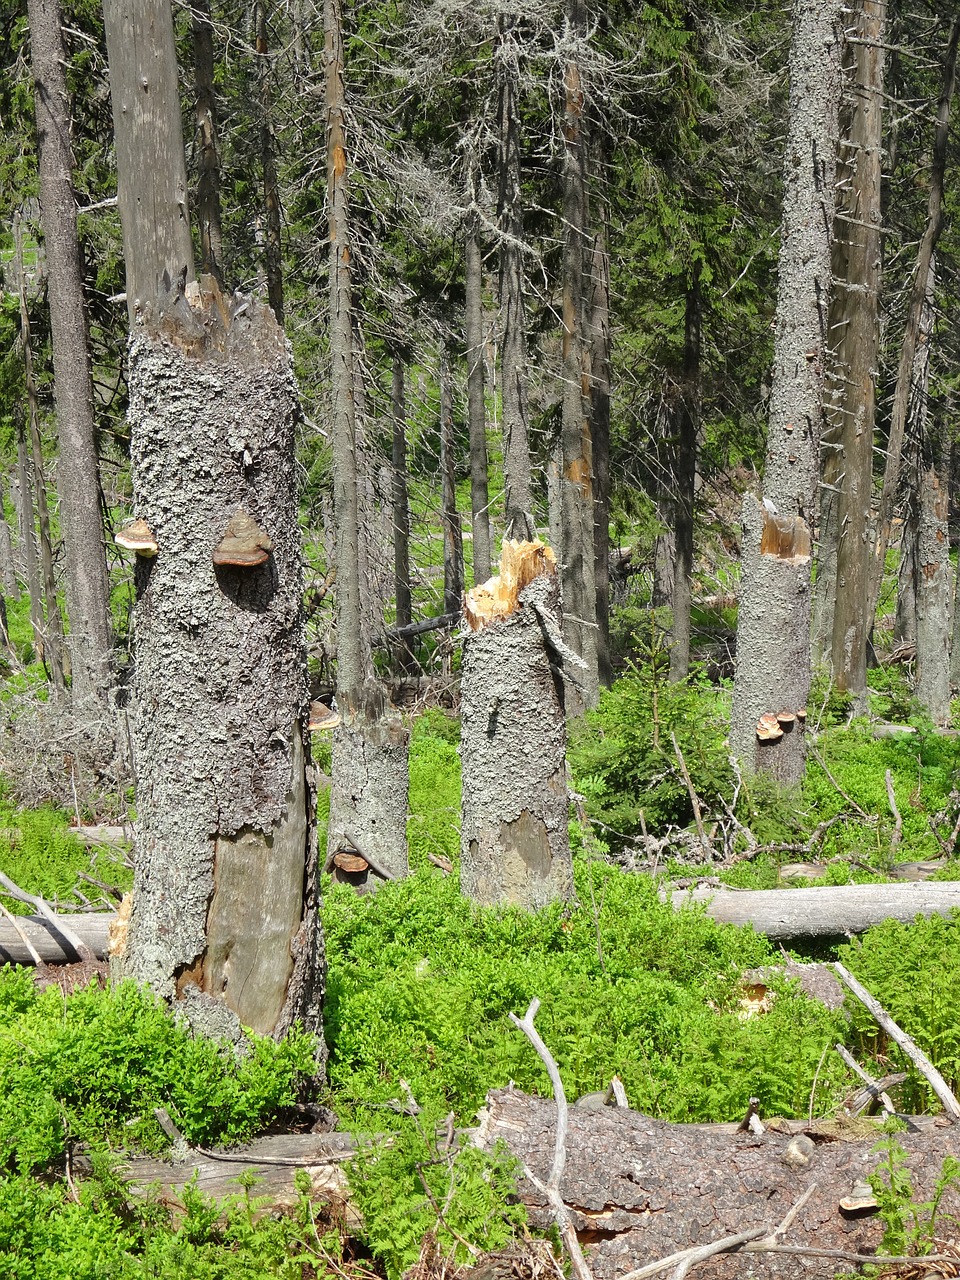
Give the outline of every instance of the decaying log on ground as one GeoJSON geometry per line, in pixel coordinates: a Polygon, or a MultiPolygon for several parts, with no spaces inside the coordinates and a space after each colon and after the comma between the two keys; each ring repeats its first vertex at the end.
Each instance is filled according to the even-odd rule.
{"type": "Polygon", "coordinates": [[[954,908],[960,908],[960,882],[908,882],[895,884],[818,887],[778,890],[725,890],[707,886],[672,892],[669,897],[677,910],[692,903],[706,903],[706,913],[717,922],[752,926],[756,931],[776,940],[803,937],[839,937],[849,933],[859,933],[890,918],[909,924],[917,916],[947,915],[954,908]]]}
{"type": "MultiPolygon", "coordinates": [[[[814,1189],[791,1226],[776,1242],[782,1247],[835,1250],[850,1254],[875,1254],[883,1232],[878,1216],[870,1210],[845,1214],[838,1203],[877,1166],[880,1156],[871,1152],[879,1134],[860,1122],[857,1140],[840,1140],[842,1130],[811,1126],[811,1142],[780,1132],[724,1134],[703,1126],[673,1125],[620,1109],[585,1111],[574,1106],[569,1113],[568,1157],[560,1189],[596,1280],[612,1280],[687,1247],[758,1228],[772,1232],[810,1187],[814,1189]]],[[[491,1093],[476,1139],[487,1150],[500,1140],[543,1181],[554,1159],[556,1104],[508,1090],[491,1093]]],[[[837,1272],[857,1270],[842,1260],[784,1252],[737,1254],[715,1256],[696,1265],[697,1280],[732,1280],[743,1275],[831,1280],[837,1272]]],[[[900,1134],[918,1199],[928,1198],[945,1155],[957,1153],[956,1130],[935,1125],[923,1132],[900,1134]]],[[[519,1188],[533,1224],[545,1228],[553,1219],[545,1198],[525,1179],[519,1188]]],[[[960,1212],[960,1195],[954,1187],[944,1195],[943,1214],[960,1212]]]]}
{"type": "MultiPolygon", "coordinates": [[[[80,958],[76,949],[55,925],[39,914],[16,917],[16,926],[5,919],[0,920],[0,964],[32,965],[36,962],[17,930],[22,930],[42,960],[49,964],[63,964],[74,963],[80,958]]],[[[115,912],[92,912],[63,915],[63,922],[68,931],[78,936],[98,961],[107,957],[109,925],[117,918],[115,912]]]]}

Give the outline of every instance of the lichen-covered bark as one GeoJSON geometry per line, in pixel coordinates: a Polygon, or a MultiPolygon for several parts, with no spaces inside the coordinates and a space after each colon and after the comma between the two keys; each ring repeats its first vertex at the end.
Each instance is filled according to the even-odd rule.
{"type": "MultiPolygon", "coordinates": [[[[821,427],[828,302],[831,288],[831,235],[833,223],[837,116],[840,93],[842,0],[796,0],[790,64],[791,74],[788,133],[785,151],[783,225],[779,264],[777,315],[763,493],[777,513],[802,521],[808,539],[814,508],[821,427]]],[[[810,554],[790,565],[761,551],[760,540],[765,526],[754,500],[744,503],[742,571],[730,747],[748,769],[762,768],[786,782],[798,781],[803,769],[802,735],[785,734],[781,741],[764,744],[764,755],[757,755],[754,731],[757,710],[776,712],[781,707],[760,705],[771,696],[792,709],[806,705],[810,679],[810,554]]]]}
{"type": "Polygon", "coordinates": [[[160,553],[137,566],[135,746],[138,806],[134,900],[126,961],[130,973],[170,998],[192,985],[227,1004],[243,1024],[261,1032],[281,1032],[297,1017],[316,1029],[322,992],[322,946],[317,923],[314,789],[303,727],[307,699],[301,601],[302,581],[294,450],[297,398],[286,341],[270,310],[251,299],[225,301],[214,291],[197,310],[175,292],[131,338],[129,380],[135,510],[153,529],[160,553]],[[268,560],[257,567],[214,566],[212,554],[238,509],[253,517],[273,542],[268,560]]]}
{"type": "MultiPolygon", "coordinates": [[[[799,1250],[837,1250],[875,1254],[879,1249],[884,1226],[878,1213],[844,1213],[838,1203],[884,1159],[874,1150],[881,1130],[858,1131],[855,1123],[811,1122],[812,1142],[791,1155],[792,1132],[741,1133],[719,1132],[711,1126],[671,1124],[630,1111],[605,1107],[595,1111],[573,1106],[566,1145],[567,1159],[560,1190],[595,1280],[611,1280],[684,1249],[703,1245],[752,1228],[767,1227],[771,1233],[806,1192],[811,1192],[778,1243],[798,1249],[797,1253],[728,1252],[698,1263],[689,1274],[709,1280],[798,1280],[829,1280],[852,1269],[851,1263],[799,1250]]],[[[517,1186],[533,1226],[544,1230],[552,1225],[552,1213],[541,1191],[554,1159],[556,1104],[509,1090],[499,1090],[489,1095],[474,1141],[487,1151],[500,1142],[542,1182],[539,1189],[525,1176],[517,1186]]],[[[905,1151],[917,1202],[930,1197],[945,1155],[956,1148],[950,1129],[931,1128],[897,1135],[905,1151]]],[[[960,1211],[960,1197],[955,1186],[944,1192],[941,1222],[960,1211]]],[[[677,1265],[660,1273],[674,1275],[677,1265]]]]}
{"type": "Polygon", "coordinates": [[[752,587],[741,595],[738,618],[735,684],[730,737],[731,752],[749,772],[765,771],[785,782],[795,781],[803,771],[804,747],[802,722],[795,722],[778,741],[760,741],[756,732],[760,716],[785,710],[806,712],[809,689],[810,562],[809,543],[806,555],[780,555],[762,551],[764,529],[770,519],[749,493],[743,503],[742,576],[752,587]]]}
{"type": "Polygon", "coordinates": [[[461,748],[463,791],[461,842],[461,886],[464,893],[483,903],[510,903],[533,909],[573,895],[572,864],[569,847],[565,761],[566,736],[564,711],[540,613],[551,620],[554,631],[560,635],[559,588],[555,574],[542,574],[521,591],[518,608],[508,617],[488,623],[465,640],[461,684],[461,748]]]}
{"type": "Polygon", "coordinates": [[[952,576],[949,558],[948,487],[946,475],[938,472],[936,464],[932,461],[919,477],[919,527],[917,543],[916,584],[916,611],[917,696],[935,724],[946,725],[950,718],[950,659],[952,588],[952,576]]]}

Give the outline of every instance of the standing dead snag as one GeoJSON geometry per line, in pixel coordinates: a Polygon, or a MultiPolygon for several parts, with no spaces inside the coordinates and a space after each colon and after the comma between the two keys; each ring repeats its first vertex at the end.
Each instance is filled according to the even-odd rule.
{"type": "Polygon", "coordinates": [[[317,919],[314,790],[305,735],[307,696],[302,628],[302,581],[294,450],[298,405],[287,345],[270,309],[249,298],[223,300],[211,276],[202,285],[170,289],[131,335],[129,376],[132,466],[137,514],[148,524],[155,556],[137,555],[136,655],[138,816],[134,897],[126,958],[127,971],[168,998],[182,997],[191,986],[228,1006],[244,1025],[262,1033],[282,1033],[296,1018],[316,1029],[322,988],[322,947],[317,919]]]}
{"type": "Polygon", "coordinates": [[[562,664],[577,660],[562,643],[558,572],[553,551],[541,542],[504,542],[499,575],[470,591],[465,598],[465,615],[469,631],[464,647],[461,687],[463,800],[461,842],[461,882],[464,893],[483,903],[511,903],[532,909],[573,895],[572,866],[567,832],[566,743],[562,664]]]}

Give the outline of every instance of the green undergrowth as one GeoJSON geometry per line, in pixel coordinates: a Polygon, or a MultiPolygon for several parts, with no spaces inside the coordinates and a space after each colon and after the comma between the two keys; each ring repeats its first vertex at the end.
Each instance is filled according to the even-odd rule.
{"type": "MultiPolygon", "coordinates": [[[[86,874],[122,890],[129,888],[132,881],[132,872],[120,851],[106,847],[89,848],[76,837],[65,814],[53,808],[19,809],[0,791],[0,869],[22,889],[55,902],[79,905],[73,891],[78,886],[94,899],[100,894],[97,887],[81,880],[81,875],[86,874]]],[[[30,913],[34,908],[5,895],[0,895],[7,908],[15,913],[30,913]]]]}
{"type": "Polygon", "coordinates": [[[196,1038],[172,1019],[160,1001],[128,982],[104,990],[92,985],[65,998],[57,985],[38,992],[30,970],[0,969],[0,1169],[39,1172],[61,1162],[68,1149],[79,1143],[101,1147],[130,1145],[153,1152],[169,1144],[155,1117],[154,1107],[165,1106],[189,1143],[203,1145],[243,1141],[295,1101],[298,1082],[314,1070],[313,1040],[296,1031],[280,1045],[267,1038],[253,1038],[251,1050],[245,1057],[208,1039],[196,1038]]]}
{"type": "MultiPolygon", "coordinates": [[[[480,909],[462,898],[454,881],[425,873],[383,887],[374,898],[359,898],[342,886],[331,887],[322,906],[328,959],[327,1026],[330,1080],[341,1121],[363,1129],[392,1124],[407,1081],[419,1105],[453,1111],[460,1122],[469,1123],[488,1089],[513,1082],[530,1092],[550,1092],[543,1066],[506,1016],[512,1011],[521,1015],[535,996],[543,1002],[537,1026],[556,1057],[570,1098],[605,1087],[614,1073],[622,1076],[632,1107],[673,1120],[740,1119],[751,1096],[760,1097],[765,1114],[798,1114],[808,1107],[811,1082],[824,1049],[843,1034],[840,1019],[787,989],[767,1017],[746,1022],[737,1018],[737,986],[742,970],[775,959],[769,943],[751,932],[715,924],[699,910],[679,912],[660,902],[654,883],[601,864],[583,864],[577,870],[579,905],[556,906],[531,916],[516,910],[480,909]]],[[[840,1083],[836,1064],[820,1071],[821,1100],[830,1098],[840,1083]]]]}

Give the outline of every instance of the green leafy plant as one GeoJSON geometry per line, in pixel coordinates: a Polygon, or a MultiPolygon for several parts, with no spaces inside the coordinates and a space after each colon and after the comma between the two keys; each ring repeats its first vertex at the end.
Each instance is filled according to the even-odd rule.
{"type": "Polygon", "coordinates": [[[935,1251],[937,1229],[943,1195],[949,1187],[960,1184],[960,1160],[951,1155],[945,1157],[930,1197],[924,1201],[918,1199],[907,1163],[907,1154],[895,1135],[901,1126],[895,1121],[872,1150],[881,1155],[881,1162],[868,1179],[885,1228],[879,1252],[897,1256],[923,1256],[935,1251]]]}

